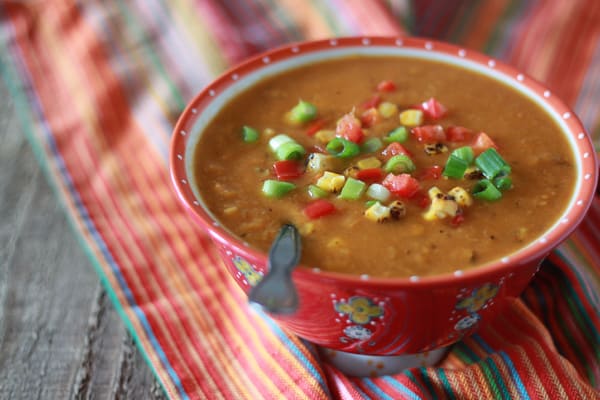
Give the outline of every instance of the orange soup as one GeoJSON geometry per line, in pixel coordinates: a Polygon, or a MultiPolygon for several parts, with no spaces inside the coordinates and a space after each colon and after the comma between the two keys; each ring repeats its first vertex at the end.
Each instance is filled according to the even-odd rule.
{"type": "Polygon", "coordinates": [[[566,207],[574,189],[575,165],[570,147],[559,126],[538,104],[505,84],[488,77],[449,64],[418,59],[356,56],[304,66],[263,80],[228,102],[208,125],[195,150],[194,177],[204,203],[224,226],[254,247],[267,251],[283,223],[295,223],[303,237],[302,265],[329,271],[385,277],[425,276],[469,269],[508,255],[534,240],[554,223],[566,207]]]}

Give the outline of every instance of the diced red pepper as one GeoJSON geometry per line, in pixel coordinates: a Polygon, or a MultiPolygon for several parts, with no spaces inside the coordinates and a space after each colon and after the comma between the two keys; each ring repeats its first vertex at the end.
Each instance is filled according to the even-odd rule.
{"type": "Polygon", "coordinates": [[[460,126],[451,126],[446,128],[446,137],[448,141],[453,142],[464,142],[470,139],[473,133],[470,129],[460,126]]]}
{"type": "Polygon", "coordinates": [[[465,218],[463,214],[457,214],[452,218],[450,222],[452,226],[457,227],[461,225],[464,222],[465,218]]]}
{"type": "Polygon", "coordinates": [[[359,170],[356,175],[356,178],[360,180],[365,182],[370,183],[380,182],[383,178],[383,172],[381,168],[369,168],[367,169],[359,170]]]}
{"type": "Polygon", "coordinates": [[[423,111],[425,117],[432,119],[437,119],[441,118],[446,115],[448,109],[433,97],[428,100],[422,103],[419,108],[423,111]]]}
{"type": "Polygon", "coordinates": [[[438,143],[446,141],[446,133],[441,125],[425,125],[423,126],[418,126],[411,129],[411,134],[416,138],[418,142],[423,143],[438,143]]]}
{"type": "Polygon", "coordinates": [[[364,102],[361,106],[362,109],[366,109],[375,108],[378,106],[382,99],[380,95],[376,94],[371,97],[371,98],[364,102]]]}
{"type": "Polygon", "coordinates": [[[391,92],[395,90],[396,86],[394,82],[389,80],[382,80],[377,86],[377,91],[382,92],[391,92]]]}
{"type": "Polygon", "coordinates": [[[276,161],[273,165],[273,169],[278,179],[286,181],[295,179],[303,175],[304,171],[302,164],[294,160],[283,160],[281,161],[276,161]]]}
{"type": "Polygon", "coordinates": [[[400,155],[401,154],[406,155],[412,158],[412,156],[411,152],[407,150],[404,146],[397,142],[392,142],[382,151],[382,155],[385,161],[396,155],[400,155]]]}
{"type": "Polygon", "coordinates": [[[410,198],[414,196],[420,189],[419,182],[414,178],[408,174],[404,174],[396,175],[389,173],[385,178],[381,184],[388,189],[392,193],[400,197],[406,198],[410,198]]]}
{"type": "Polygon", "coordinates": [[[336,209],[334,204],[324,199],[317,199],[308,204],[303,210],[304,214],[311,219],[315,219],[334,213],[336,209]]]}
{"type": "Polygon", "coordinates": [[[313,136],[326,125],[327,121],[324,119],[318,119],[314,121],[307,127],[306,132],[307,136],[313,136]]]}
{"type": "Polygon", "coordinates": [[[377,109],[373,107],[374,108],[370,108],[363,112],[361,116],[361,120],[362,126],[367,128],[372,126],[376,124],[376,123],[380,121],[380,117],[379,113],[377,109]]]}
{"type": "Polygon", "coordinates": [[[431,200],[427,194],[419,190],[411,199],[416,205],[422,209],[426,209],[431,204],[431,200]]]}
{"type": "Polygon", "coordinates": [[[498,146],[494,142],[487,134],[483,132],[479,132],[473,141],[471,146],[476,154],[478,154],[490,148],[498,149],[498,146]]]}
{"type": "Polygon", "coordinates": [[[440,178],[442,173],[443,169],[441,166],[435,165],[434,166],[428,167],[422,170],[420,174],[419,175],[419,180],[436,180],[440,178]]]}
{"type": "Polygon", "coordinates": [[[336,136],[342,137],[346,139],[355,143],[361,143],[364,138],[364,134],[362,130],[362,124],[360,120],[351,112],[341,117],[338,121],[336,127],[336,136]]]}

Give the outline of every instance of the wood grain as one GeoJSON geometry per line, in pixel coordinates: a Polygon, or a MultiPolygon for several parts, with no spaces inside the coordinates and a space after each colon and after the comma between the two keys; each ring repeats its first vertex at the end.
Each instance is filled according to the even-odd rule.
{"type": "Polygon", "coordinates": [[[14,105],[5,87],[0,84],[0,399],[164,399],[164,394],[114,309],[91,264],[79,246],[63,212],[38,165],[14,113],[14,105]]]}

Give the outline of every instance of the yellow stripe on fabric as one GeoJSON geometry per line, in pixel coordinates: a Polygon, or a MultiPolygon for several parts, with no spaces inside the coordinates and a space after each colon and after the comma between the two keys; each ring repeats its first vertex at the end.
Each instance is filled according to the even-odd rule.
{"type": "MultiPolygon", "coordinates": [[[[102,88],[105,82],[101,79],[92,79],[101,76],[100,74],[91,74],[94,76],[80,76],[83,69],[82,64],[86,60],[80,59],[78,64],[78,68],[73,68],[74,64],[68,64],[65,55],[69,54],[70,49],[80,47],[85,50],[85,46],[79,46],[78,42],[84,42],[86,36],[82,34],[80,28],[80,34],[73,37],[73,40],[68,43],[70,47],[66,46],[67,42],[63,40],[57,40],[51,31],[46,32],[46,48],[49,52],[49,55],[53,55],[52,59],[56,61],[56,67],[55,72],[57,76],[64,76],[63,81],[75,86],[71,88],[74,92],[80,92],[90,93],[83,82],[90,83],[90,78],[97,83],[96,88],[102,88]],[[60,45],[65,45],[64,50],[60,45]]],[[[98,153],[102,155],[104,161],[101,169],[108,168],[114,172],[113,177],[116,190],[122,193],[128,193],[128,187],[125,182],[121,182],[121,170],[112,159],[115,157],[112,153],[101,151],[104,147],[101,143],[97,143],[98,153]]],[[[73,105],[80,110],[80,115],[84,115],[84,121],[87,125],[88,132],[101,132],[98,126],[94,110],[100,109],[87,102],[79,101],[73,105]]],[[[137,250],[133,239],[129,235],[125,235],[125,232],[129,232],[128,228],[120,222],[120,217],[114,218],[107,216],[112,222],[120,225],[116,228],[123,234],[123,241],[115,241],[111,244],[117,248],[125,254],[123,249],[126,248],[137,250]]],[[[140,282],[136,273],[132,274],[134,280],[133,285],[141,289],[133,291],[142,295],[146,292],[144,287],[140,282]]],[[[168,341],[175,342],[166,328],[160,317],[157,321],[164,336],[168,341]]],[[[133,257],[132,263],[145,264],[142,260],[141,252],[136,251],[133,257]]],[[[87,171],[95,171],[96,167],[91,162],[93,156],[89,155],[87,171]]],[[[76,152],[81,157],[87,155],[87,148],[76,152]]],[[[123,268],[127,268],[127,257],[123,256],[123,268]]],[[[160,292],[154,282],[150,280],[153,290],[160,292]]],[[[99,135],[90,135],[90,139],[103,137],[100,133],[99,135]]],[[[181,359],[182,368],[187,369],[186,363],[181,359]]],[[[91,70],[95,69],[97,65],[93,62],[91,63],[91,70]]],[[[143,304],[149,300],[146,296],[143,304]]],[[[102,189],[95,191],[101,194],[102,189]]],[[[99,182],[97,178],[92,184],[99,182]]],[[[110,198],[110,194],[104,195],[110,198]]],[[[207,383],[213,383],[210,379],[207,383]]],[[[216,386],[212,386],[216,391],[216,386]]],[[[52,20],[47,19],[48,23],[52,20]]],[[[77,53],[81,53],[80,49],[77,53]]]]}
{"type": "MultiPolygon", "coordinates": [[[[228,66],[227,62],[219,48],[217,39],[206,27],[210,26],[202,12],[198,12],[198,10],[193,8],[192,2],[184,0],[170,0],[169,4],[173,14],[173,20],[178,26],[183,27],[182,32],[187,33],[189,40],[186,42],[197,46],[196,52],[203,55],[203,62],[208,66],[213,75],[218,75],[228,66]]],[[[191,48],[190,51],[195,51],[191,48]]]]}

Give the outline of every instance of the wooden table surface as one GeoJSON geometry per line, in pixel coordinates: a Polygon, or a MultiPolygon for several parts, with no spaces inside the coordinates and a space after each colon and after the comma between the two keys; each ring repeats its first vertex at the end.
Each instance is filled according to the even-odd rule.
{"type": "Polygon", "coordinates": [[[93,268],[77,241],[64,213],[37,162],[14,113],[14,105],[4,85],[0,84],[0,399],[164,399],[165,395],[125,328],[93,268]]]}

